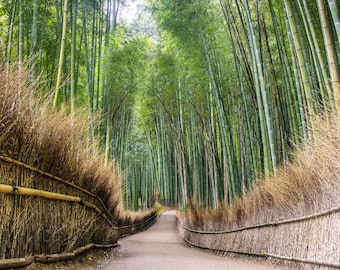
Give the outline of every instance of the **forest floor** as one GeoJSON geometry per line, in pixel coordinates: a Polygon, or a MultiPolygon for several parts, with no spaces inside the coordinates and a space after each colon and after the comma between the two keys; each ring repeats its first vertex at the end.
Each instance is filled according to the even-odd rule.
{"type": "Polygon", "coordinates": [[[30,266],[29,269],[40,269],[49,270],[64,269],[87,270],[141,270],[146,269],[150,270],[154,269],[171,270],[183,269],[190,270],[226,269],[249,270],[264,270],[293,269],[286,266],[272,264],[267,261],[259,261],[249,260],[242,258],[234,258],[218,256],[189,246],[183,242],[178,233],[177,228],[175,211],[171,210],[164,213],[151,228],[143,232],[124,238],[119,241],[119,248],[107,250],[93,250],[82,255],[78,258],[73,260],[46,265],[36,264],[30,266]]]}

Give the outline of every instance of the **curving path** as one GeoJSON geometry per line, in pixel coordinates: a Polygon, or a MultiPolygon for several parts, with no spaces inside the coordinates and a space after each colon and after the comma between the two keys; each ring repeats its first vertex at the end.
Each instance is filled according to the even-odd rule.
{"type": "Polygon", "coordinates": [[[176,229],[177,226],[176,221],[175,211],[169,211],[164,213],[154,225],[146,231],[134,235],[123,239],[119,241],[120,245],[120,250],[108,260],[102,263],[98,268],[106,270],[141,270],[145,269],[152,270],[175,270],[179,269],[192,270],[224,269],[237,270],[257,270],[290,269],[280,266],[272,265],[265,263],[249,261],[233,258],[218,256],[187,246],[180,238],[176,229]]]}

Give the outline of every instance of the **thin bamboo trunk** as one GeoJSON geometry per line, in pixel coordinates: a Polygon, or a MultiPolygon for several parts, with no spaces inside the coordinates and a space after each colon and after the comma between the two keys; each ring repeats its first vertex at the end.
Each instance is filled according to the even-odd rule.
{"type": "Polygon", "coordinates": [[[72,27],[71,48],[71,71],[70,69],[71,75],[71,87],[70,92],[71,112],[73,113],[75,112],[76,94],[76,59],[75,61],[76,55],[76,46],[77,38],[76,40],[77,32],[76,34],[77,28],[77,20],[78,4],[78,0],[73,0],[72,5],[72,27]]]}
{"type": "Polygon", "coordinates": [[[45,198],[50,199],[61,200],[75,202],[80,202],[81,198],[73,196],[62,194],[45,191],[40,190],[36,189],[33,189],[22,187],[13,186],[4,184],[0,184],[0,192],[2,193],[11,194],[15,194],[31,196],[36,196],[45,198]]]}
{"type": "Polygon", "coordinates": [[[331,98],[331,86],[328,78],[327,69],[327,65],[323,55],[321,51],[315,29],[308,6],[306,0],[302,0],[304,5],[300,5],[300,0],[298,2],[302,16],[306,15],[306,21],[305,26],[309,43],[311,47],[311,51],[314,56],[315,60],[314,60],[316,71],[319,77],[320,83],[320,91],[325,104],[327,104],[327,98],[331,98]],[[323,90],[324,86],[326,91],[323,90]]]}
{"type": "MultiPolygon", "coordinates": [[[[13,36],[13,31],[15,19],[16,14],[16,10],[17,6],[15,2],[13,2],[12,5],[12,12],[10,18],[9,16],[8,30],[8,34],[7,47],[6,58],[6,62],[9,66],[10,61],[11,63],[12,54],[13,36]]],[[[23,43],[23,36],[21,36],[21,40],[19,40],[19,42],[22,41],[23,43]]],[[[22,7],[22,2],[20,6],[22,7]]],[[[22,31],[21,33],[23,34],[22,31]]],[[[20,45],[22,45],[21,43],[20,45]]]]}
{"type": "Polygon", "coordinates": [[[97,21],[98,14],[96,1],[94,1],[93,4],[92,25],[91,40],[90,63],[89,72],[89,82],[88,80],[89,88],[89,103],[90,113],[92,114],[94,111],[94,88],[95,76],[97,57],[96,53],[97,49],[97,41],[98,37],[97,34],[98,30],[97,21]]]}
{"type": "Polygon", "coordinates": [[[317,0],[320,18],[322,29],[326,51],[328,61],[329,69],[335,102],[336,111],[339,116],[340,114],[340,94],[339,71],[336,60],[335,49],[335,45],[331,37],[330,28],[327,17],[324,4],[324,0],[317,0]]]}
{"type": "Polygon", "coordinates": [[[255,79],[255,88],[257,93],[257,97],[261,127],[261,131],[263,139],[264,152],[267,158],[265,156],[265,161],[267,165],[265,168],[265,173],[268,174],[272,171],[276,171],[277,161],[275,147],[275,142],[274,133],[272,128],[272,124],[271,115],[269,109],[269,102],[266,91],[263,71],[261,58],[257,43],[255,37],[254,29],[247,0],[243,1],[247,18],[247,22],[249,30],[249,39],[251,52],[252,56],[254,77],[255,79]]]}
{"type": "Polygon", "coordinates": [[[66,39],[67,21],[67,16],[68,0],[64,0],[63,13],[63,19],[62,34],[60,48],[60,52],[58,68],[57,78],[56,82],[54,99],[53,103],[53,107],[56,108],[57,107],[59,92],[61,84],[63,68],[64,60],[64,55],[66,39]]]}
{"type": "Polygon", "coordinates": [[[337,0],[328,0],[329,9],[330,9],[332,15],[334,26],[336,30],[338,41],[338,45],[340,45],[340,22],[339,7],[339,3],[338,5],[337,0]]]}
{"type": "MultiPolygon", "coordinates": [[[[276,39],[276,43],[278,47],[278,51],[280,59],[280,66],[283,72],[285,101],[288,106],[288,118],[287,123],[291,123],[291,132],[290,136],[294,136],[293,141],[298,144],[299,140],[299,136],[298,133],[303,134],[303,138],[307,139],[307,135],[305,123],[305,119],[303,111],[302,102],[297,100],[301,92],[300,85],[297,79],[296,90],[294,87],[294,77],[293,70],[290,68],[291,64],[289,64],[288,55],[287,51],[284,45],[285,44],[284,35],[283,31],[280,29],[278,19],[274,9],[273,2],[269,0],[269,5],[271,16],[273,22],[274,32],[276,39]]],[[[288,32],[289,45],[293,48],[293,46],[290,37],[290,30],[287,26],[288,32]]],[[[293,65],[295,65],[295,56],[293,59],[293,65]]]]}
{"type": "Polygon", "coordinates": [[[271,89],[273,98],[273,102],[274,118],[276,137],[276,150],[278,154],[278,162],[280,162],[280,158],[282,161],[283,152],[282,145],[280,116],[279,109],[280,95],[279,97],[277,82],[272,54],[269,43],[269,38],[265,22],[264,23],[264,18],[262,18],[261,22],[263,26],[263,33],[265,37],[265,42],[267,54],[268,61],[268,65],[271,89]]]}
{"type": "Polygon", "coordinates": [[[37,41],[37,37],[38,13],[38,0],[34,0],[33,9],[33,14],[32,31],[31,38],[30,57],[31,64],[30,73],[30,80],[33,82],[35,78],[36,68],[36,49],[37,41]]]}
{"type": "MultiPolygon", "coordinates": [[[[291,100],[294,101],[295,107],[295,115],[295,119],[301,119],[301,128],[303,136],[305,142],[307,141],[309,129],[307,132],[307,126],[310,121],[310,117],[308,115],[308,110],[305,96],[302,83],[300,79],[300,75],[298,65],[298,60],[296,56],[296,51],[294,45],[292,30],[290,24],[287,14],[286,9],[284,9],[285,13],[285,19],[286,27],[288,34],[288,38],[290,49],[291,57],[292,59],[293,71],[295,82],[295,89],[294,89],[292,80],[290,78],[291,76],[288,77],[289,83],[289,89],[292,89],[292,91],[289,91],[291,100]]],[[[289,63],[286,60],[285,63],[289,63]]]]}
{"type": "Polygon", "coordinates": [[[182,80],[178,79],[178,94],[179,112],[180,110],[179,117],[179,122],[180,124],[178,133],[179,135],[179,149],[181,164],[182,187],[182,191],[183,197],[182,195],[183,201],[183,205],[185,208],[188,204],[188,191],[187,189],[188,185],[187,183],[188,179],[187,170],[187,166],[188,166],[185,154],[184,135],[184,126],[183,113],[182,94],[182,90],[181,81],[182,80]]]}
{"type": "Polygon", "coordinates": [[[304,92],[306,106],[305,110],[306,112],[307,123],[310,123],[311,117],[315,111],[314,107],[314,103],[312,95],[312,88],[307,68],[307,64],[304,58],[303,53],[303,48],[300,40],[300,36],[297,29],[297,23],[293,13],[293,9],[292,5],[291,0],[284,1],[286,15],[287,17],[289,26],[291,33],[294,46],[294,51],[291,51],[292,55],[296,55],[296,59],[298,71],[300,75],[298,78],[301,78],[302,83],[300,84],[304,92]]]}
{"type": "Polygon", "coordinates": [[[24,26],[23,19],[24,21],[23,7],[22,9],[23,5],[22,0],[20,0],[18,1],[19,9],[19,44],[18,57],[19,71],[20,71],[22,66],[24,54],[24,40],[23,42],[24,35],[23,37],[24,26]]]}

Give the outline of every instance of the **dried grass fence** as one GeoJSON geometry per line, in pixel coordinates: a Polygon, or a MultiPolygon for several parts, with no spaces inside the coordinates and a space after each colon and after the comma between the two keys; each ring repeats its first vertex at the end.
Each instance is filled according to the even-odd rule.
{"type": "Polygon", "coordinates": [[[38,97],[39,87],[28,82],[22,69],[12,70],[0,67],[0,235],[0,269],[27,265],[33,261],[48,262],[72,257],[94,246],[110,247],[115,245],[121,236],[141,230],[150,225],[156,218],[156,208],[140,213],[125,212],[122,208],[121,182],[123,175],[114,164],[106,164],[104,154],[99,151],[99,140],[94,139],[88,130],[89,120],[85,113],[78,112],[72,115],[65,110],[53,110],[48,99],[38,97]]]}
{"type": "Polygon", "coordinates": [[[193,246],[214,251],[220,254],[232,256],[248,256],[269,259],[279,263],[290,264],[300,269],[340,269],[340,123],[340,119],[330,120],[331,116],[323,119],[316,119],[314,124],[313,137],[304,149],[298,150],[294,156],[294,160],[278,171],[275,176],[258,181],[246,195],[234,201],[230,207],[223,207],[213,210],[189,211],[185,213],[178,213],[179,224],[178,228],[183,239],[193,246]]]}
{"type": "Polygon", "coordinates": [[[5,175],[4,171],[12,172],[19,170],[21,174],[28,174],[36,185],[39,181],[45,182],[44,189],[36,189],[6,184],[0,184],[1,212],[0,237],[0,269],[26,266],[35,261],[43,263],[72,258],[93,247],[115,247],[119,238],[145,229],[153,223],[157,217],[155,210],[140,214],[132,213],[127,213],[116,221],[109,213],[101,199],[96,195],[72,183],[7,157],[0,156],[1,172],[1,179],[11,179],[5,175]],[[126,225],[119,226],[118,222],[126,225]]]}
{"type": "Polygon", "coordinates": [[[335,246],[339,243],[339,227],[333,224],[339,224],[340,214],[340,207],[336,207],[319,213],[297,218],[243,227],[225,231],[207,231],[195,230],[183,225],[179,222],[179,231],[181,236],[189,245],[219,253],[225,255],[232,254],[277,259],[285,261],[290,261],[296,264],[300,263],[311,265],[309,266],[299,264],[299,269],[322,269],[326,266],[326,269],[340,269],[339,255],[335,246]],[[321,241],[324,240],[328,246],[328,250],[319,251],[320,245],[313,246],[314,239],[308,239],[313,235],[321,241]],[[295,257],[298,252],[301,257],[295,257]],[[328,223],[328,227],[323,225],[328,223]],[[331,242],[328,241],[331,237],[331,242]]]}

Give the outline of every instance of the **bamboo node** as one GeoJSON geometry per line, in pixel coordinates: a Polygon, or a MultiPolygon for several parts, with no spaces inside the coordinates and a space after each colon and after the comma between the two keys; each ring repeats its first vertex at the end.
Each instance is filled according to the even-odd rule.
{"type": "Polygon", "coordinates": [[[19,192],[19,190],[17,186],[13,185],[11,185],[13,189],[11,193],[10,194],[12,195],[20,193],[19,192]]]}

